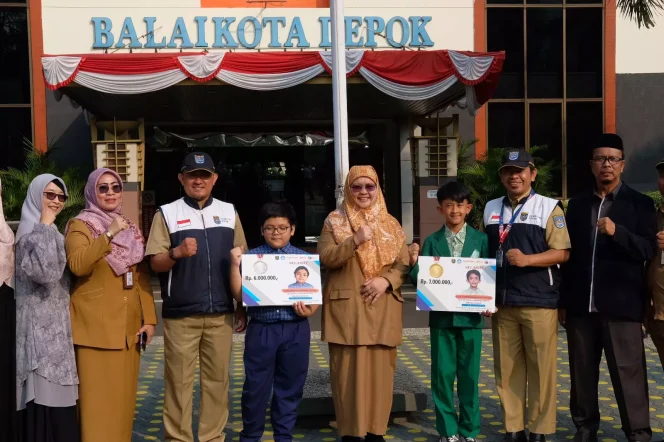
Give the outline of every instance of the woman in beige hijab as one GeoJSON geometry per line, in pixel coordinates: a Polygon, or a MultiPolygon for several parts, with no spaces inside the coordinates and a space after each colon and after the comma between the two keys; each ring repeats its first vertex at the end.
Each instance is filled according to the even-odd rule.
{"type": "Polygon", "coordinates": [[[409,256],[404,233],[398,221],[388,213],[375,170],[370,166],[354,166],[348,173],[344,190],[344,201],[340,208],[330,213],[324,224],[318,246],[321,264],[327,268],[328,276],[324,285],[322,337],[329,344],[331,389],[335,407],[338,431],[344,442],[359,442],[363,436],[366,442],[383,441],[392,405],[394,375],[396,368],[397,347],[402,341],[402,318],[403,300],[399,290],[409,270],[409,256]]]}
{"type": "Polygon", "coordinates": [[[16,340],[15,327],[16,315],[13,285],[14,263],[14,233],[5,220],[2,204],[2,188],[0,182],[0,441],[12,440],[14,429],[14,422],[16,399],[16,389],[15,385],[16,371],[15,363],[16,359],[16,340]]]}

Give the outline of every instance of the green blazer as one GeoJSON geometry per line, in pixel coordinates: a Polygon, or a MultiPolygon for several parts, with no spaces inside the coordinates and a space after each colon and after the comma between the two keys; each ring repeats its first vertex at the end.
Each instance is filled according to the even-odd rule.
{"type": "MultiPolygon", "coordinates": [[[[442,312],[430,311],[429,327],[441,329],[454,327],[465,328],[484,328],[484,317],[478,313],[442,312]]],[[[487,235],[473,228],[468,225],[464,245],[462,250],[461,257],[470,257],[476,249],[479,253],[479,257],[484,258],[489,258],[488,241],[487,235]]],[[[445,235],[445,225],[440,230],[427,237],[420,252],[420,256],[452,257],[445,235]]],[[[416,264],[410,272],[410,276],[414,284],[417,285],[417,276],[420,264],[416,264]]]]}

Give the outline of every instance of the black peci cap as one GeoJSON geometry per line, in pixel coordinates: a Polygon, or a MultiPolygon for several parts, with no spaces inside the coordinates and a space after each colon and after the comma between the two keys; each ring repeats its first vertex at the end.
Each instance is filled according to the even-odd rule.
{"type": "Polygon", "coordinates": [[[598,142],[594,149],[601,148],[611,148],[619,150],[624,152],[623,142],[622,138],[618,135],[613,133],[604,133],[599,137],[598,142]]]}
{"type": "Polygon", "coordinates": [[[207,171],[211,173],[216,173],[216,172],[213,160],[211,156],[206,153],[200,152],[191,152],[184,158],[181,169],[181,173],[186,173],[195,171],[199,170],[203,170],[207,171]]]}
{"type": "Polygon", "coordinates": [[[523,169],[531,167],[534,168],[535,166],[534,159],[530,153],[523,149],[510,149],[505,151],[502,160],[502,164],[500,169],[507,167],[515,167],[523,169]]]}

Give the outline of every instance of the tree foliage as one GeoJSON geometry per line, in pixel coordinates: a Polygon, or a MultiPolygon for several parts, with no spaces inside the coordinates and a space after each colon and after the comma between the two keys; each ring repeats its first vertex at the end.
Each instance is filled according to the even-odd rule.
{"type": "Polygon", "coordinates": [[[664,0],[617,0],[617,9],[620,11],[631,20],[636,22],[639,28],[644,27],[648,29],[655,26],[655,16],[662,12],[664,9],[664,0]]]}
{"type": "Polygon", "coordinates": [[[84,189],[87,180],[80,170],[73,168],[59,168],[53,161],[51,157],[56,148],[51,148],[44,152],[39,151],[27,138],[24,142],[26,154],[25,164],[22,169],[10,168],[0,171],[0,177],[2,181],[2,197],[5,216],[8,220],[15,221],[20,220],[22,206],[27,194],[28,188],[33,179],[41,174],[49,173],[62,178],[67,187],[69,197],[62,212],[57,217],[56,224],[62,233],[68,220],[76,216],[85,206],[84,189]]]}

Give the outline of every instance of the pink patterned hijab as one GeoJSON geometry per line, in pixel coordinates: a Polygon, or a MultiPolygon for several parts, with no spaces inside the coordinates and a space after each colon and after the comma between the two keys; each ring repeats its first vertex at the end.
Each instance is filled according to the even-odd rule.
{"type": "Polygon", "coordinates": [[[141,233],[137,227],[131,220],[121,213],[122,203],[112,212],[108,212],[99,207],[96,190],[98,182],[103,174],[112,174],[118,182],[122,184],[120,176],[109,168],[100,168],[90,173],[85,189],[86,206],[75,219],[83,221],[90,230],[94,238],[100,236],[109,228],[115,217],[120,216],[126,220],[130,228],[121,232],[115,236],[111,242],[111,253],[104,257],[117,276],[126,273],[134,265],[142,261],[144,257],[145,242],[141,233]]]}
{"type": "Polygon", "coordinates": [[[1,191],[1,181],[0,184],[0,286],[3,283],[13,288],[14,262],[14,233],[5,220],[2,204],[1,191]]]}

